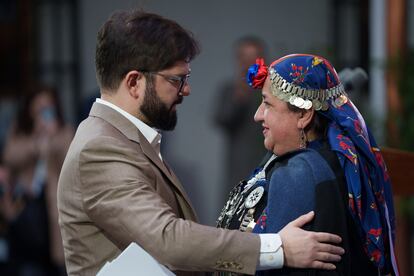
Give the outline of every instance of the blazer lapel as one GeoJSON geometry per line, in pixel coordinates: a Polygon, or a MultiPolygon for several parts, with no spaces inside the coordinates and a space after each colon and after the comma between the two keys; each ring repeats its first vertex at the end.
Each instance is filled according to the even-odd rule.
{"type": "MultiPolygon", "coordinates": [[[[196,220],[195,212],[185,191],[180,182],[171,169],[170,171],[159,157],[148,141],[132,122],[131,122],[121,114],[115,110],[107,106],[98,103],[94,103],[90,112],[90,116],[98,117],[106,121],[112,125],[122,133],[129,139],[139,144],[144,154],[152,161],[155,166],[159,168],[170,181],[179,194],[183,198],[189,212],[183,210],[184,215],[190,216],[191,219],[196,220]]],[[[183,200],[178,200],[182,206],[183,200]]]]}
{"type": "MultiPolygon", "coordinates": [[[[185,201],[187,209],[190,209],[192,213],[191,219],[197,220],[194,209],[191,204],[187,194],[184,189],[177,177],[171,169],[167,168],[168,165],[163,162],[154,150],[149,142],[145,138],[142,133],[138,131],[138,134],[141,142],[140,144],[143,152],[168,178],[176,189],[179,191],[180,196],[182,196],[185,201]]],[[[182,205],[182,200],[179,199],[180,205],[182,205]]],[[[186,214],[185,210],[182,211],[186,214]]]]}
{"type": "MultiPolygon", "coordinates": [[[[196,214],[195,210],[190,201],[187,195],[184,190],[183,197],[183,199],[182,200],[180,196],[178,199],[178,200],[181,204],[183,202],[188,205],[187,206],[188,208],[183,209],[184,217],[184,218],[193,220],[194,221],[198,222],[198,218],[196,214]]],[[[169,169],[173,178],[174,179],[175,179],[177,183],[180,183],[177,176],[174,174],[173,170],[169,169]]],[[[168,166],[168,164],[165,165],[168,166]]]]}

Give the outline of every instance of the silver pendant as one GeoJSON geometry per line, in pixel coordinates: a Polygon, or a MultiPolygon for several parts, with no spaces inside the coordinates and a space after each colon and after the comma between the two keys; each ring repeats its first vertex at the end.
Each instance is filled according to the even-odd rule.
{"type": "Polygon", "coordinates": [[[247,197],[245,201],[245,207],[249,209],[252,208],[257,205],[257,204],[260,200],[262,197],[264,193],[264,189],[262,186],[258,186],[260,187],[255,188],[247,197]]]}
{"type": "Polygon", "coordinates": [[[252,232],[253,229],[255,224],[254,220],[254,216],[255,210],[253,207],[251,210],[250,208],[246,214],[245,214],[243,219],[240,225],[239,230],[243,232],[252,232]]]}

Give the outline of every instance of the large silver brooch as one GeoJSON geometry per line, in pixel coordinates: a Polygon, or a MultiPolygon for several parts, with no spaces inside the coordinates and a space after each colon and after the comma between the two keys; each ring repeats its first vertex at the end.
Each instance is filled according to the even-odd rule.
{"type": "Polygon", "coordinates": [[[262,197],[264,193],[264,188],[261,186],[259,186],[252,191],[250,192],[245,201],[245,207],[249,209],[255,207],[262,197]]]}

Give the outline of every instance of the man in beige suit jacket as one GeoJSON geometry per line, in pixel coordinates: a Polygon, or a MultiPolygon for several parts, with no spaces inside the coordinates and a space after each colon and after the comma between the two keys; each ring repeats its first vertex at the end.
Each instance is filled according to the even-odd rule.
{"type": "Polygon", "coordinates": [[[186,193],[176,176],[164,161],[159,151],[160,135],[156,130],[172,130],[176,123],[176,106],[191,92],[187,82],[190,72],[190,61],[198,52],[197,44],[190,34],[175,22],[153,14],[123,11],[112,15],[99,32],[96,54],[97,77],[101,88],[101,97],[93,106],[87,119],[80,124],[66,157],[61,173],[58,186],[58,210],[68,275],[95,275],[104,264],[118,256],[131,242],[136,242],[160,262],[173,270],[178,275],[198,275],[198,271],[222,270],[253,275],[257,269],[279,268],[285,265],[296,267],[335,268],[330,262],[339,260],[343,250],[331,244],[340,242],[340,238],[332,234],[307,232],[299,228],[312,218],[312,213],[300,218],[283,229],[279,234],[258,235],[214,228],[197,224],[197,219],[186,193]]]}

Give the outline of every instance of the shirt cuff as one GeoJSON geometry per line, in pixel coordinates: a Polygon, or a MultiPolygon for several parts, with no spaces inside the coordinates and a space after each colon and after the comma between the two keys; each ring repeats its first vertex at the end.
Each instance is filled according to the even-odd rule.
{"type": "Polygon", "coordinates": [[[278,269],[282,268],[284,264],[284,255],[282,246],[282,242],[279,234],[259,234],[260,239],[261,243],[260,249],[259,260],[257,270],[261,270],[278,269]]]}

